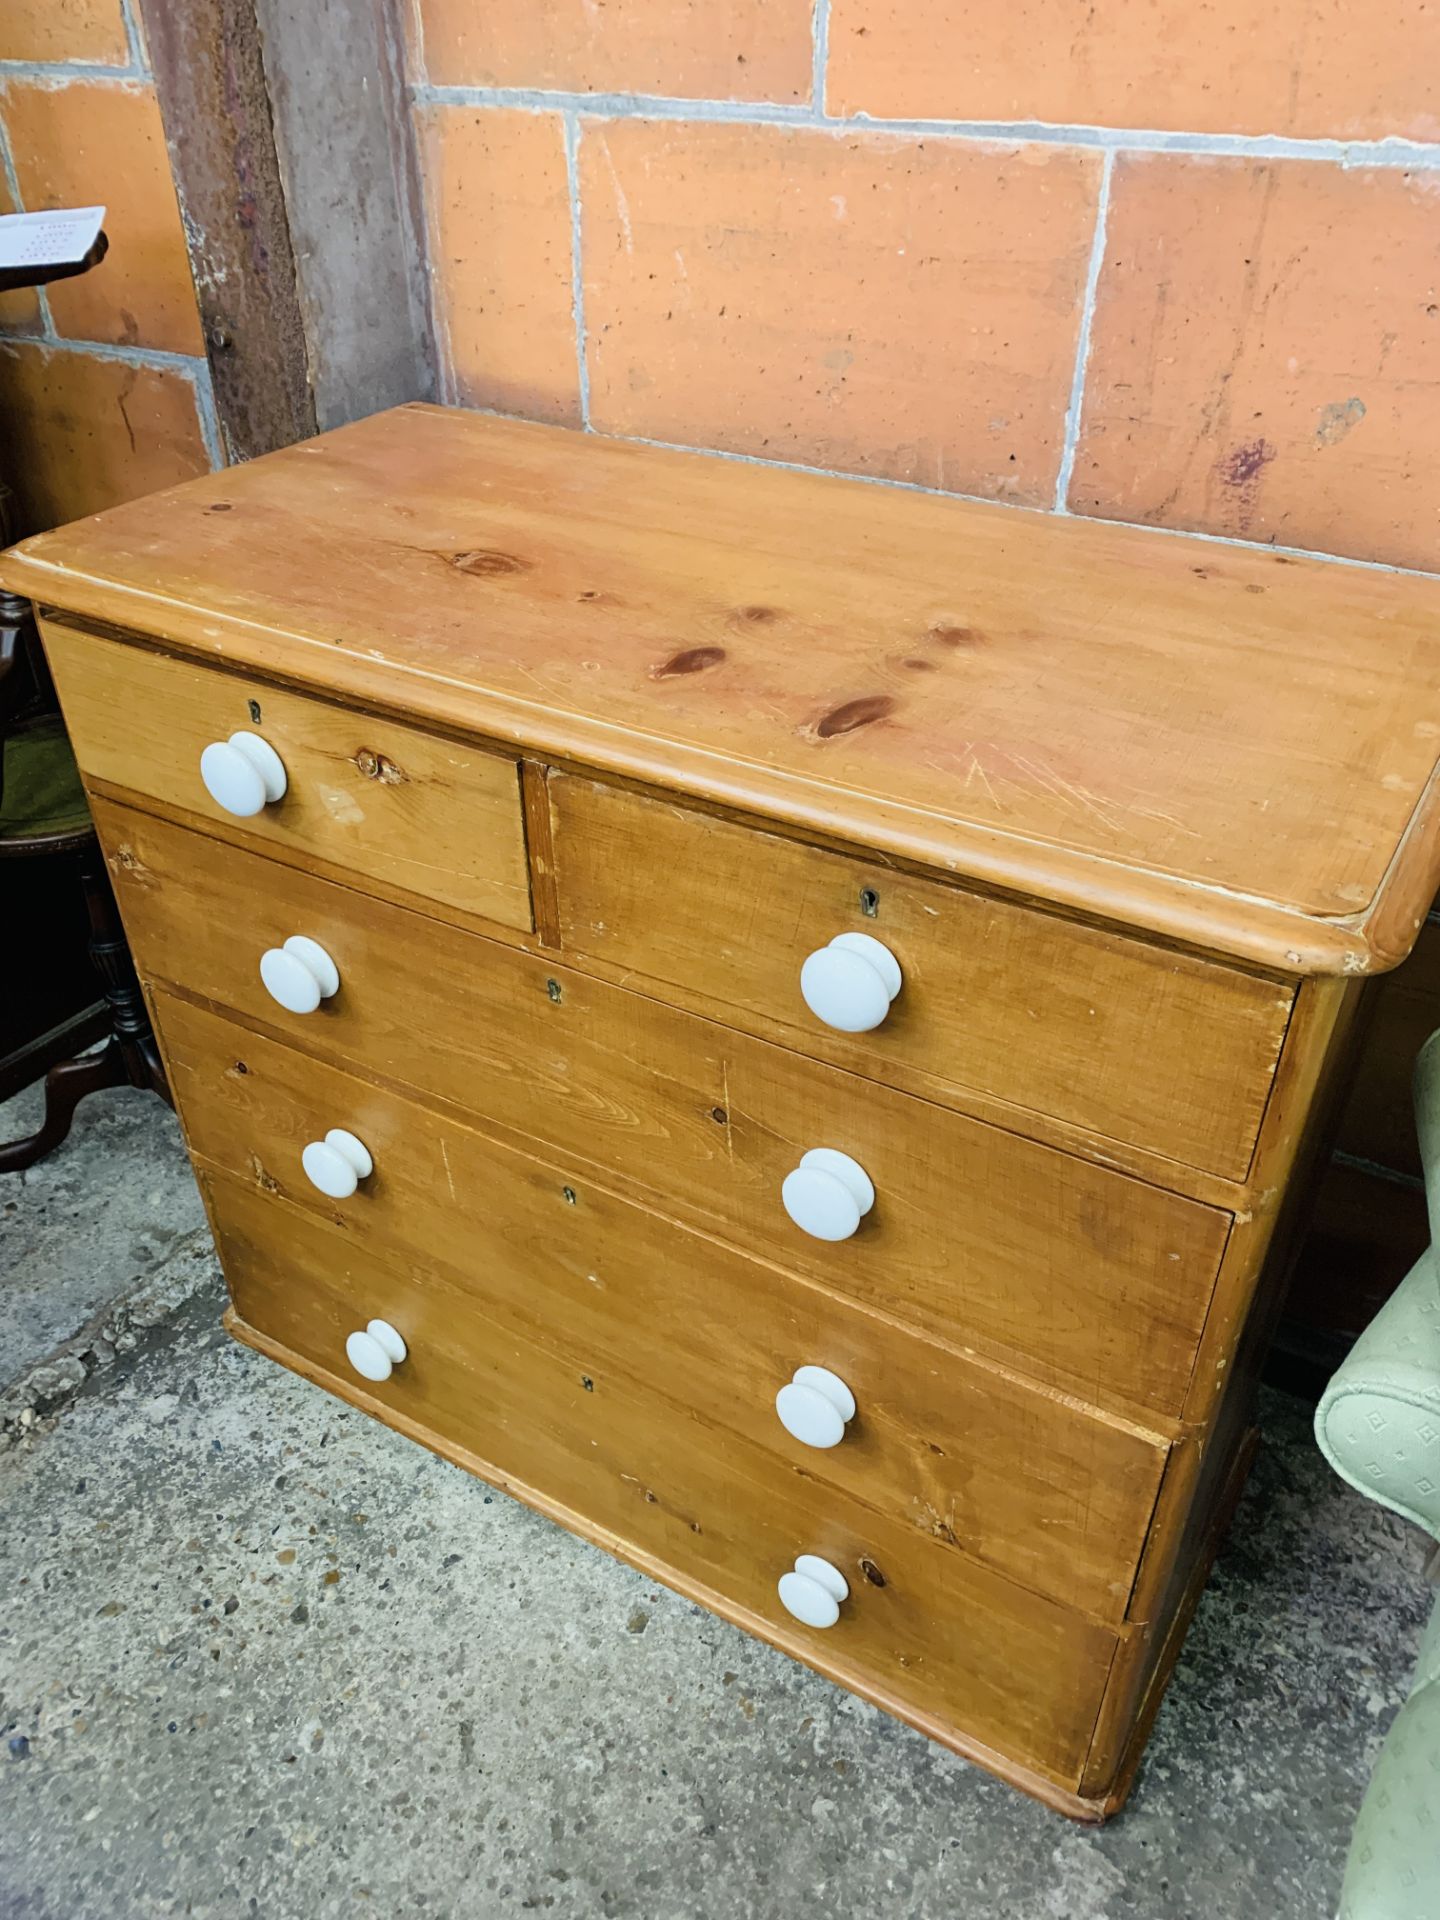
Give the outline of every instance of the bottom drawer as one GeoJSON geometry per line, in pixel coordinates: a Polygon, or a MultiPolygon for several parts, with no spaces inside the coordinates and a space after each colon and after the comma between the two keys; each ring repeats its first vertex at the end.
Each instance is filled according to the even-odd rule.
{"type": "Polygon", "coordinates": [[[871,1511],[762,1450],[620,1380],[594,1379],[480,1314],[473,1301],[438,1275],[395,1259],[389,1266],[291,1205],[211,1173],[202,1175],[238,1317],[343,1393],[423,1429],[443,1447],[464,1450],[490,1478],[842,1682],[969,1753],[979,1746],[1070,1791],[1078,1784],[1116,1644],[1115,1635],[871,1511]],[[802,1627],[780,1606],[776,1582],[806,1552],[840,1568],[851,1590],[833,1627],[802,1627]],[[347,1366],[346,1337],[373,1317],[391,1322],[407,1342],[408,1356],[381,1385],[368,1385],[347,1366]]]}

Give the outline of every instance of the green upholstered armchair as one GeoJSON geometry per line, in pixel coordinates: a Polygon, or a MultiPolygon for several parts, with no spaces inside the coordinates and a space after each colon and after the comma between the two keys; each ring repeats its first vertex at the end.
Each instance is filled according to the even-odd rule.
{"type": "MultiPolygon", "coordinates": [[[[1440,1223],[1440,1036],[1437,1032],[1421,1050],[1415,1073],[1416,1114],[1431,1222],[1431,1246],[1353,1349],[1330,1383],[1317,1410],[1315,1426],[1320,1447],[1340,1475],[1362,1492],[1440,1539],[1440,1273],[1435,1262],[1440,1223]]],[[[1438,1602],[1425,1633],[1410,1692],[1384,1743],[1356,1824],[1342,1890],[1340,1920],[1436,1920],[1440,1913],[1440,1606],[1438,1602]]]]}

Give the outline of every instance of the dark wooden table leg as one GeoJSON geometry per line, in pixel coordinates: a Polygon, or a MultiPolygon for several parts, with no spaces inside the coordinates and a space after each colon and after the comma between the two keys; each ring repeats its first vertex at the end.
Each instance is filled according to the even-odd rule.
{"type": "Polygon", "coordinates": [[[60,1062],[46,1074],[44,1119],[37,1133],[0,1146],[0,1173],[24,1170],[38,1162],[68,1137],[78,1103],[93,1092],[126,1085],[155,1092],[174,1105],[98,844],[92,839],[79,853],[80,876],[91,927],[89,951],[100,976],[110,1011],[110,1034],[101,1050],[60,1062]]]}
{"type": "Polygon", "coordinates": [[[90,951],[112,1011],[114,1039],[120,1050],[125,1070],[121,1083],[156,1092],[174,1106],[133,962],[126,942],[99,842],[92,842],[80,856],[80,876],[91,924],[90,951]]]}
{"type": "Polygon", "coordinates": [[[26,1138],[0,1146],[0,1173],[20,1171],[36,1163],[68,1137],[77,1103],[94,1091],[131,1084],[124,1055],[113,1034],[100,1051],[63,1061],[51,1068],[45,1079],[45,1111],[41,1129],[26,1138]]]}

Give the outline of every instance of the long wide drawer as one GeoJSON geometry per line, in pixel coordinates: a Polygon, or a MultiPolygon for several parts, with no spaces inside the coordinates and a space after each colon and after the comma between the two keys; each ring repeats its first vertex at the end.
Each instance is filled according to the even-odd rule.
{"type": "Polygon", "coordinates": [[[616,1377],[582,1380],[572,1364],[477,1311],[474,1300],[436,1273],[400,1272],[365,1248],[273,1198],[212,1176],[205,1185],[235,1306],[241,1320],[361,1400],[402,1417],[486,1463],[482,1470],[607,1545],[639,1556],[726,1615],[937,1732],[958,1732],[1071,1789],[1080,1777],[1115,1645],[1115,1635],[877,1514],[833,1488],[817,1486],[786,1464],[616,1377]],[[851,1593],[828,1631],[800,1626],[779,1605],[776,1582],[804,1552],[821,1555],[844,1573],[851,1593]],[[384,1383],[370,1386],[349,1372],[345,1347],[348,1334],[377,1316],[397,1328],[409,1354],[384,1383]]]}
{"type": "Polygon", "coordinates": [[[1174,1415],[1182,1401],[1229,1225],[1228,1215],[539,959],[189,833],[143,814],[101,806],[97,813],[130,935],[145,973],[278,1028],[303,1047],[449,1100],[493,1124],[615,1173],[691,1223],[835,1289],[1112,1409],[1174,1415]],[[781,1186],[808,1149],[834,1148],[856,1159],[874,1183],[876,1201],[849,1239],[823,1241],[792,1225],[782,1204],[781,1186]],[[320,942],[339,968],[340,989],[307,1016],[283,1013],[260,983],[259,956],[296,933],[320,942]]]}
{"type": "Polygon", "coordinates": [[[812,1475],[1068,1604],[1114,1622],[1122,1619],[1169,1449],[1158,1438],[1093,1414],[859,1309],[775,1267],[758,1263],[604,1190],[577,1171],[525,1156],[398,1095],[239,1027],[225,1017],[162,994],[156,999],[160,1031],[191,1147],[205,1162],[328,1220],[357,1246],[381,1248],[400,1264],[439,1268],[486,1309],[572,1360],[576,1376],[602,1380],[612,1369],[692,1409],[812,1475]],[[799,1367],[820,1365],[841,1377],[856,1405],[840,1441],[814,1447],[792,1437],[776,1414],[776,1396],[799,1367]],[[374,1169],[343,1199],[323,1196],[302,1169],[302,1151],[334,1125],[359,1137],[374,1169]]]}
{"type": "Polygon", "coordinates": [[[367,716],[259,681],[89,634],[54,618],[44,623],[44,641],[80,766],[88,777],[228,825],[283,855],[326,864],[521,931],[533,928],[518,762],[499,753],[448,740],[400,722],[367,716]],[[287,777],[284,796],[239,819],[225,812],[208,793],[199,768],[203,751],[235,732],[256,733],[278,752],[287,777]]]}
{"type": "Polygon", "coordinates": [[[976,1092],[1237,1180],[1248,1168],[1289,1017],[1294,987],[893,869],[880,862],[829,852],[578,776],[553,775],[549,781],[563,947],[711,1003],[728,1019],[757,1020],[790,1044],[852,1069],[950,1101],[976,1092]],[[799,986],[803,962],[846,932],[878,937],[899,961],[903,985],[878,1027],[853,1034],[832,1030],[808,1007],[799,986]]]}

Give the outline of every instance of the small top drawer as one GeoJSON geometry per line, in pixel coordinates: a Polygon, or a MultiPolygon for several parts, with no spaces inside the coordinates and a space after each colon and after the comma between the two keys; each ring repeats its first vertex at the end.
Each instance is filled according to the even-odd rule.
{"type": "Polygon", "coordinates": [[[53,618],[43,624],[44,641],[77,757],[86,777],[231,826],[276,852],[430,899],[526,933],[533,928],[518,763],[498,753],[450,741],[388,719],[377,719],[255,680],[95,636],[53,618]],[[272,761],[248,739],[225,751],[236,733],[259,738],[279,757],[272,761]],[[212,745],[220,749],[202,777],[201,758],[212,745]],[[262,776],[283,767],[280,782],[262,776]]]}
{"type": "Polygon", "coordinates": [[[868,861],[818,848],[582,777],[554,775],[549,783],[563,947],[706,1001],[711,1012],[858,1072],[958,1106],[970,1090],[1234,1180],[1246,1176],[1294,997],[1289,985],[868,861]],[[847,933],[868,935],[890,951],[898,973],[871,947],[829,953],[800,977],[809,957],[847,933]],[[849,1032],[829,1024],[823,1015],[861,1026],[849,1032]]]}

